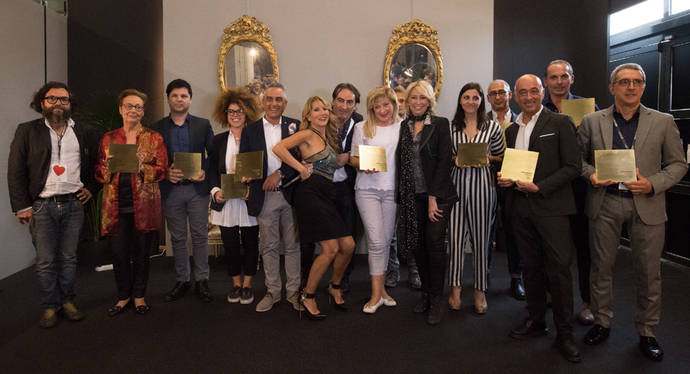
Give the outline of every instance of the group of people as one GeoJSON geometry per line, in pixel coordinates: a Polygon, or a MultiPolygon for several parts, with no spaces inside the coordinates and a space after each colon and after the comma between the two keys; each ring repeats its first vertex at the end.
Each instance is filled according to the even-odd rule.
{"type": "Polygon", "coordinates": [[[110,240],[118,296],[108,314],[115,317],[131,305],[142,316],[151,310],[145,299],[150,249],[165,216],[174,254],[176,283],[164,300],[177,301],[193,287],[202,301],[210,303],[207,220],[219,226],[232,283],[227,302],[253,304],[252,282],[261,255],[267,293],[256,304],[256,312],[267,312],[283,298],[280,254],[284,253],[285,299],[297,310],[314,320],[326,319],[316,300],[316,289],[329,267],[333,268],[326,292],[337,310],[350,309],[343,295],[348,289],[359,216],[366,236],[372,294],[361,310],[369,315],[398,304],[385,288],[399,281],[399,255],[408,261],[410,286],[421,289],[421,300],[412,308],[434,326],[442,321],[442,309],[460,310],[465,254],[473,254],[473,313],[482,316],[489,310],[486,297],[494,245],[507,251],[512,297],[527,301],[528,317],[509,334],[518,340],[547,335],[545,312],[551,304],[557,336],[555,345],[569,362],[582,360],[573,335],[572,261],[576,254],[583,309],[579,321],[593,325],[583,340],[593,346],[608,338],[612,317],[612,273],[622,227],[628,227],[637,285],[636,323],[642,352],[655,361],[664,357],[653,330],[660,320],[660,257],[664,242],[665,192],[682,178],[688,168],[673,117],[644,107],[640,102],[646,80],[641,66],[629,63],[614,68],[608,85],[615,105],[586,116],[577,129],[571,118],[560,113],[562,100],[576,98],[569,90],[575,78],[570,63],[558,59],[547,66],[543,82],[537,75],[523,74],[512,87],[502,79],[490,83],[487,96],[477,82],[463,85],[452,121],[437,115],[433,86],[421,79],[405,88],[375,87],[366,97],[366,120],[355,111],[361,94],[350,82],[336,85],[330,102],[315,95],[306,101],[299,120],[283,116],[288,100],[284,86],[276,82],[268,84],[260,98],[244,87],[221,91],[212,117],[227,131],[214,135],[210,121],[189,114],[193,91],[188,82],[178,78],[166,86],[170,115],[147,128],[141,122],[148,96],[134,89],[123,90],[117,99],[124,126],[100,137],[92,128],[71,118],[72,94],[64,83],[49,82],[36,93],[31,105],[43,118],[19,125],[10,149],[8,177],[12,208],[21,223],[29,223],[37,257],[37,269],[44,313],[39,323],[44,329],[56,325],[59,311],[70,321],[85,318],[73,302],[77,244],[84,215],[82,205],[97,194],[102,184],[101,234],[110,240]],[[638,180],[622,183],[597,179],[593,151],[604,149],[634,149],[638,180]],[[263,151],[262,178],[241,180],[248,185],[244,198],[223,197],[221,175],[235,173],[237,154],[263,151]],[[506,148],[540,152],[533,181],[504,179],[499,172],[506,148]],[[137,143],[138,173],[113,172],[111,145],[137,143]],[[487,143],[486,163],[474,165],[457,164],[456,154],[463,143],[487,143]],[[363,168],[360,145],[385,148],[386,170],[363,168]],[[173,161],[178,152],[201,153],[200,174],[186,177],[173,161]],[[508,105],[512,97],[522,112],[516,116],[508,105]],[[187,225],[191,234],[193,263],[187,248],[187,225]],[[447,303],[442,300],[446,284],[451,288],[447,303]],[[315,258],[316,243],[321,251],[315,258]]]}

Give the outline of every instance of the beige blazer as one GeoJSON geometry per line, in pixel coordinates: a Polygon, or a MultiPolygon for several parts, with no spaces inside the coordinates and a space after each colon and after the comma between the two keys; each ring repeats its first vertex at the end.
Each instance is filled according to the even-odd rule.
{"type": "MultiPolygon", "coordinates": [[[[636,165],[641,175],[647,178],[651,182],[653,189],[652,193],[645,195],[635,195],[633,199],[636,210],[642,221],[649,225],[661,224],[667,220],[665,205],[665,192],[682,179],[688,169],[678,128],[671,115],[659,112],[641,105],[638,127],[635,135],[634,148],[636,165]]],[[[588,180],[595,171],[594,164],[594,150],[611,149],[614,135],[613,120],[613,106],[585,116],[577,132],[583,158],[582,176],[588,180]]],[[[589,183],[585,209],[585,213],[592,219],[597,218],[605,193],[605,188],[595,188],[589,183]]]]}

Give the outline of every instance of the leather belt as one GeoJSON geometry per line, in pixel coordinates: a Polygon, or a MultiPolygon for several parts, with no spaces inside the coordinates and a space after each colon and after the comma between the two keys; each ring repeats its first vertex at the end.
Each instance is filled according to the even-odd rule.
{"type": "Polygon", "coordinates": [[[54,195],[44,199],[46,200],[58,203],[65,202],[73,200],[78,199],[76,193],[68,193],[70,194],[54,195]]]}
{"type": "Polygon", "coordinates": [[[617,184],[609,186],[605,189],[607,194],[615,195],[626,198],[633,198],[633,193],[627,190],[623,190],[619,189],[617,184]]]}

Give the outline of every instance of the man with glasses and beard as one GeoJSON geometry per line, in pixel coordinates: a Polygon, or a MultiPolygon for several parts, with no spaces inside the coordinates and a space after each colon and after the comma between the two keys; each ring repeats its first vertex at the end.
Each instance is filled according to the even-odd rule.
{"type": "Polygon", "coordinates": [[[36,92],[30,106],[43,117],[18,125],[10,150],[7,175],[11,206],[20,223],[28,223],[36,253],[36,268],[44,313],[38,325],[44,329],[56,326],[58,311],[71,321],[81,321],[85,316],[74,304],[74,285],[77,262],[77,247],[84,218],[83,206],[98,190],[93,171],[98,144],[99,135],[90,127],[82,123],[77,123],[71,118],[72,96],[66,84],[58,82],[48,82],[36,92]]]}

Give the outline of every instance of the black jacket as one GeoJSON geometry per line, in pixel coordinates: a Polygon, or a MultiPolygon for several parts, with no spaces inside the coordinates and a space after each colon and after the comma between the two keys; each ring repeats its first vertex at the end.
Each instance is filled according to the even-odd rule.
{"type": "MultiPolygon", "coordinates": [[[[189,141],[191,153],[201,153],[202,161],[202,168],[208,175],[208,169],[207,154],[212,153],[213,141],[213,131],[210,123],[208,119],[198,117],[188,114],[189,122],[189,141]]],[[[161,134],[164,140],[168,154],[169,165],[174,161],[174,153],[171,147],[170,130],[174,125],[169,116],[167,116],[150,126],[153,130],[161,134]]],[[[209,190],[206,178],[203,182],[193,182],[197,194],[202,195],[207,195],[209,190]]],[[[165,198],[174,185],[166,179],[159,183],[162,197],[165,198]]]]}
{"type": "MultiPolygon", "coordinates": [[[[428,194],[436,197],[439,202],[455,203],[458,199],[455,187],[451,179],[451,168],[453,164],[449,120],[443,117],[431,116],[431,124],[424,126],[421,132],[419,151],[422,171],[423,171],[428,194]]],[[[404,131],[409,131],[408,124],[409,120],[405,120],[401,123],[400,136],[402,137],[404,131]]],[[[400,154],[400,145],[396,152],[396,164],[398,168],[401,165],[400,154]]],[[[399,177],[400,173],[396,173],[396,185],[399,185],[399,177]]],[[[397,191],[396,193],[396,201],[398,201],[397,191]]],[[[398,144],[402,143],[400,140],[398,144]]]]}
{"type": "MultiPolygon", "coordinates": [[[[539,152],[538,160],[533,181],[539,188],[539,192],[527,194],[528,210],[516,213],[521,216],[526,216],[530,214],[541,216],[547,216],[570,215],[576,212],[571,182],[580,175],[581,165],[580,151],[577,142],[574,123],[568,116],[551,112],[544,107],[537,121],[530,136],[528,150],[539,152]]],[[[519,124],[515,123],[505,131],[506,142],[507,148],[515,148],[516,139],[519,128],[519,124]]],[[[507,189],[506,202],[506,210],[511,211],[515,194],[525,194],[513,188],[507,189]]]]}
{"type": "MultiPolygon", "coordinates": [[[[45,118],[40,118],[35,120],[19,124],[10,147],[7,176],[12,211],[15,212],[32,206],[45,186],[50,167],[52,148],[49,128],[45,124],[45,118]]],[[[94,177],[94,169],[96,162],[100,136],[99,132],[91,126],[76,122],[73,129],[79,143],[81,168],[80,173],[81,182],[94,196],[100,187],[94,177]]]]}

